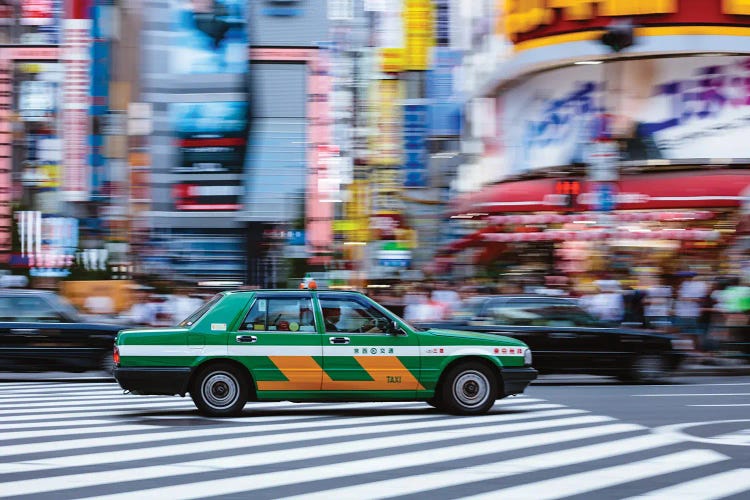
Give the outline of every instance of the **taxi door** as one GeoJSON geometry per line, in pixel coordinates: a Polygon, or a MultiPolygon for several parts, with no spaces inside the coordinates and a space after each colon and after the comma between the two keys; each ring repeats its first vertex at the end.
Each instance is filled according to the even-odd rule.
{"type": "Polygon", "coordinates": [[[330,292],[319,292],[318,297],[322,319],[319,323],[323,328],[323,369],[322,390],[330,397],[352,398],[374,396],[389,399],[413,398],[418,390],[424,390],[419,381],[420,365],[418,335],[392,328],[393,319],[363,296],[330,292]]]}
{"type": "Polygon", "coordinates": [[[302,397],[308,392],[319,394],[323,372],[320,361],[322,357],[321,337],[315,325],[311,294],[307,292],[291,292],[285,293],[273,292],[269,293],[258,293],[238,329],[229,336],[229,353],[248,367],[256,384],[258,397],[262,399],[266,395],[271,398],[286,396],[293,397],[292,391],[302,397]]]}

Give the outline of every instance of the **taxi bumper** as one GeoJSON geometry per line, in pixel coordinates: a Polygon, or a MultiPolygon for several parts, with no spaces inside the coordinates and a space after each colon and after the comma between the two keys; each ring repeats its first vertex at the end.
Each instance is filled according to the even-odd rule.
{"type": "Polygon", "coordinates": [[[178,367],[158,368],[136,367],[117,367],[114,371],[114,377],[122,388],[131,393],[141,395],[178,395],[183,396],[187,393],[191,372],[191,368],[178,367]]]}
{"type": "Polygon", "coordinates": [[[502,369],[503,390],[505,396],[510,395],[523,393],[525,389],[532,381],[536,379],[538,375],[538,371],[531,367],[515,368],[510,368],[506,367],[502,369]]]}

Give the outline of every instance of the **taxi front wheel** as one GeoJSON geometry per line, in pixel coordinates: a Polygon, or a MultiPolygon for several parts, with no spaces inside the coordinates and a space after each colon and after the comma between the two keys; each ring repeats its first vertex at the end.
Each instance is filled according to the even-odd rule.
{"type": "Polygon", "coordinates": [[[239,416],[247,401],[248,395],[248,385],[245,378],[235,366],[222,363],[207,366],[199,370],[192,382],[190,390],[190,395],[201,414],[213,417],[239,416]]]}
{"type": "Polygon", "coordinates": [[[497,378],[490,368],[480,363],[471,362],[454,366],[446,373],[442,386],[439,400],[441,408],[451,413],[463,415],[474,415],[486,413],[495,403],[497,392],[497,378]]]}

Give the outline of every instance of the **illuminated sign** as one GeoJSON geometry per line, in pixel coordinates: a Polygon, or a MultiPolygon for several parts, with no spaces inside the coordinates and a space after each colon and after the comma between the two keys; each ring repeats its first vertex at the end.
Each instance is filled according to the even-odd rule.
{"type": "Polygon", "coordinates": [[[264,15],[272,17],[290,17],[302,15],[302,10],[299,6],[299,0],[266,0],[262,12],[264,15]]]}
{"type": "Polygon", "coordinates": [[[722,25],[747,26],[737,15],[750,15],[750,3],[744,0],[728,0],[708,2],[704,0],[601,0],[505,0],[504,32],[516,43],[556,35],[602,29],[610,24],[615,19],[630,18],[634,24],[641,26],[713,26],[719,34],[722,25]]]}
{"type": "Polygon", "coordinates": [[[232,184],[227,181],[213,181],[197,184],[190,184],[186,183],[178,184],[173,187],[173,195],[175,199],[176,210],[207,211],[231,211],[240,210],[242,206],[239,200],[242,194],[242,187],[240,183],[232,184]]]}

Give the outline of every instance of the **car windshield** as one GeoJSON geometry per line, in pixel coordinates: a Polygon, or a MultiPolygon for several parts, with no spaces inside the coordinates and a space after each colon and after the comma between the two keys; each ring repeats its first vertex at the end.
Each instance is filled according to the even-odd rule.
{"type": "Polygon", "coordinates": [[[50,295],[49,298],[52,305],[55,309],[72,322],[83,322],[79,311],[69,302],[64,298],[58,295],[50,295]]]}
{"type": "Polygon", "coordinates": [[[196,311],[191,314],[185,319],[178,324],[178,326],[183,327],[187,327],[191,326],[200,319],[222,298],[222,294],[217,294],[212,298],[199,307],[196,311]]]}

